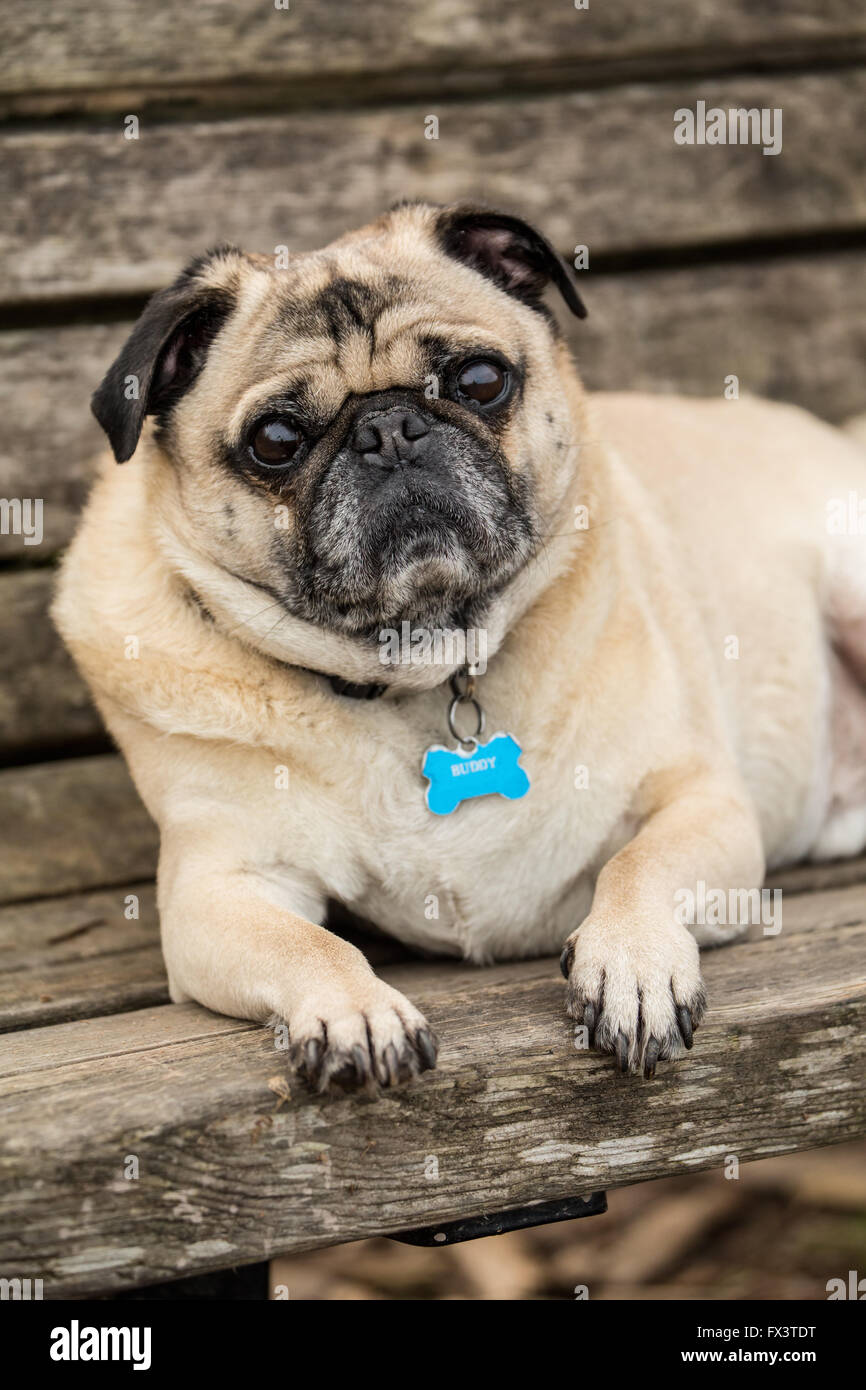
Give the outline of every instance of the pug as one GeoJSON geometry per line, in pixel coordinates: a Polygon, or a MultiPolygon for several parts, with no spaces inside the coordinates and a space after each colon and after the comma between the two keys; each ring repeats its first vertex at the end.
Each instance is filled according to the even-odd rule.
{"type": "Polygon", "coordinates": [[[437,1038],[415,1005],[377,977],[361,952],[325,926],[331,900],[416,948],[481,962],[561,952],[569,1013],[582,1039],[645,1078],[690,1048],[705,1009],[698,947],[734,938],[748,922],[680,909],[704,890],[753,902],[768,864],[860,853],[866,842],[866,545],[856,526],[831,525],[832,502],[866,494],[866,455],[841,434],[796,408],[744,398],[704,400],[624,394],[587,396],[544,292],[551,286],[578,319],[585,313],[569,270],[544,237],[520,219],[476,206],[411,203],[286,265],[225,245],[197,259],[150,301],[92,402],[119,466],[107,458],[63,567],[53,614],[161,832],[157,898],[171,995],[232,1016],[287,1024],[294,1064],[313,1087],[393,1086],[436,1064],[437,1038]]]}

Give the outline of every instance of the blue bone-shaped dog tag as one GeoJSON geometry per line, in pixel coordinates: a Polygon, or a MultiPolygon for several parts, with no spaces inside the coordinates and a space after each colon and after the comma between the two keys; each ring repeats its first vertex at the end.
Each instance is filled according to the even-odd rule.
{"type": "Polygon", "coordinates": [[[450,815],[464,800],[497,793],[511,800],[522,798],[530,788],[529,777],[518,764],[522,751],[515,739],[508,733],[498,733],[485,744],[479,744],[467,754],[439,745],[429,748],[424,755],[422,773],[429,781],[426,797],[428,807],[435,815],[450,815]]]}

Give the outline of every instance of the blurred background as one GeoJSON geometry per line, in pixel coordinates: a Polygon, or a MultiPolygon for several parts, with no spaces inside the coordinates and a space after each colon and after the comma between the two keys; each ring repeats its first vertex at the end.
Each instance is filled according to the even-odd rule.
{"type": "Polygon", "coordinates": [[[654,1181],[609,1192],[607,1214],[439,1249],[409,1248],[381,1238],[272,1262],[271,1286],[283,1285],[293,1298],[320,1300],[418,1299],[564,1300],[585,1297],[598,1300],[827,1300],[827,1280],[866,1268],[866,1144],[858,1143],[741,1165],[739,1179],[725,1178],[722,1171],[654,1181]]]}
{"type": "MultiPolygon", "coordinates": [[[[404,197],[481,199],[535,221],[577,270],[590,319],[566,327],[589,387],[722,394],[731,378],[746,392],[797,402],[836,423],[866,410],[866,20],[861,0],[616,0],[533,0],[532,5],[485,0],[220,0],[142,5],[131,0],[67,0],[52,9],[23,0],[3,0],[0,21],[0,494],[45,499],[40,543],[10,529],[0,537],[0,641],[9,659],[0,692],[0,755],[9,769],[102,754],[108,747],[102,727],[44,616],[56,558],[72,532],[101,439],[88,410],[89,397],[149,294],[170,280],[190,255],[224,240],[261,252],[318,246],[404,197]],[[675,112],[698,104],[782,111],[782,152],[766,156],[759,145],[675,144],[675,112]]],[[[437,1252],[372,1241],[296,1259],[275,1274],[298,1298],[557,1298],[588,1282],[597,1297],[824,1298],[826,1278],[866,1267],[866,1149],[854,1146],[750,1165],[735,1183],[714,1172],[613,1192],[609,1215],[437,1252]]],[[[69,818],[90,815],[87,790],[36,814],[32,780],[14,793],[27,824],[0,887],[7,900],[98,886],[97,851],[69,818]]],[[[125,810],[110,819],[111,859],[124,879],[146,879],[152,870],[153,834],[125,810]]]]}

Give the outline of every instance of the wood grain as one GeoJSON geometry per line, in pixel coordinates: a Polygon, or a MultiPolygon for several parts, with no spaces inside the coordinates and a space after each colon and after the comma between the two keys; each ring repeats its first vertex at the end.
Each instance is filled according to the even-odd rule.
{"type": "Polygon", "coordinates": [[[610,1060],[576,1051],[562,1010],[563,990],[553,960],[480,970],[465,965],[396,967],[383,973],[424,1008],[443,1040],[440,1068],[414,1084],[381,1097],[314,1098],[285,1076],[284,1060],[267,1032],[183,1005],[18,1033],[7,1039],[0,1064],[5,1122],[0,1148],[0,1268],[44,1280],[46,1298],[114,1289],[468,1215],[718,1165],[732,1152],[742,1161],[848,1139],[866,1131],[866,988],[863,969],[866,926],[803,934],[731,947],[707,956],[706,969],[713,1007],[691,1054],[651,1083],[615,1076],[610,1060]],[[129,1155],[138,1159],[138,1179],[123,1179],[129,1155]],[[429,1180],[431,1155],[438,1163],[438,1180],[429,1180]]]}
{"type": "Polygon", "coordinates": [[[74,962],[84,965],[95,957],[131,953],[158,943],[158,926],[154,886],[149,880],[127,884],[113,888],[66,895],[0,907],[0,970],[4,974],[74,962]]]}
{"type": "Polygon", "coordinates": [[[167,981],[161,953],[153,883],[145,883],[0,908],[0,1031],[122,1012],[168,1002],[167,981]]]}
{"type": "MultiPolygon", "coordinates": [[[[738,373],[743,391],[801,403],[825,418],[838,421],[863,410],[863,364],[866,359],[866,253],[852,251],[633,273],[581,275],[581,289],[591,310],[587,322],[566,326],[583,376],[593,389],[675,390],[690,394],[722,394],[726,375],[738,373]]],[[[130,330],[130,322],[0,332],[0,497],[43,497],[44,544],[26,547],[21,536],[0,536],[0,557],[27,562],[49,554],[69,539],[92,474],[93,461],[105,441],[89,410],[89,397],[130,330]]],[[[53,738],[35,712],[27,738],[53,738]]],[[[26,648],[26,639],[10,637],[11,649],[26,648]]]]}
{"type": "Polygon", "coordinates": [[[43,540],[40,546],[24,544],[24,537],[0,534],[0,559],[32,563],[52,554],[70,538],[92,475],[92,462],[106,441],[90,411],[89,399],[129,332],[132,323],[93,324],[0,333],[0,497],[43,499],[43,540]]]}
{"type": "Polygon", "coordinates": [[[17,303],[44,302],[57,297],[148,293],[168,281],[188,257],[221,240],[271,254],[276,246],[316,248],[406,196],[446,202],[466,197],[512,208],[539,224],[564,253],[583,243],[596,255],[833,229],[866,227],[866,185],[852,173],[861,168],[866,70],[786,77],[755,76],[620,87],[611,90],[441,105],[438,140],[424,138],[430,102],[351,112],[317,111],[206,122],[143,122],[138,140],[126,140],[120,118],[113,125],[8,129],[0,141],[0,298],[17,303]],[[783,152],[768,159],[757,146],[678,146],[673,142],[674,111],[703,98],[716,105],[783,109],[783,152]]]}
{"type": "Polygon", "coordinates": [[[4,827],[4,850],[0,865],[0,903],[77,891],[153,877],[159,835],[137,796],[121,758],[111,754],[8,769],[0,773],[0,822],[4,827]]]}
{"type": "Polygon", "coordinates": [[[847,860],[812,863],[803,863],[778,869],[769,874],[766,881],[769,888],[781,888],[792,895],[809,893],[822,894],[856,884],[866,883],[866,857],[847,860]]]}
{"type": "Polygon", "coordinates": [[[591,318],[570,331],[579,369],[593,389],[636,389],[722,396],[727,375],[738,376],[740,392],[793,402],[832,422],[840,422],[863,409],[866,352],[866,253],[855,251],[824,256],[790,256],[627,275],[602,276],[585,287],[591,318]]]}
{"type": "Polygon", "coordinates": [[[503,6],[495,0],[369,0],[363,7],[345,0],[313,5],[293,3],[284,11],[256,0],[208,0],[195,6],[173,4],[145,10],[133,0],[69,0],[47,20],[43,10],[25,0],[5,0],[2,29],[4,57],[0,93],[21,98],[6,109],[46,111],[72,109],[126,89],[146,96],[175,91],[175,99],[188,101],[220,83],[254,92],[270,80],[290,102],[298,85],[314,99],[319,87],[355,77],[380,90],[407,91],[434,77],[437,90],[503,82],[509,74],[542,76],[566,67],[577,76],[592,76],[601,64],[630,63],[632,70],[650,72],[658,63],[719,64],[818,61],[859,51],[866,36],[862,8],[855,0],[824,0],[819,8],[805,0],[790,0],[782,7],[756,6],[748,0],[732,0],[723,7],[713,0],[669,0],[661,7],[631,0],[579,9],[556,0],[538,0],[531,6],[503,6]]]}
{"type": "Polygon", "coordinates": [[[169,1002],[168,984],[161,949],[158,943],[89,959],[85,962],[74,961],[35,965],[22,972],[0,973],[0,1031],[6,1032],[83,1018],[123,1014],[129,1011],[169,1002]]]}
{"type": "Polygon", "coordinates": [[[45,750],[97,738],[103,733],[101,723],[87,691],[47,614],[53,590],[54,571],[42,569],[0,575],[0,649],[8,655],[0,687],[0,758],[26,753],[35,761],[45,750]]]}

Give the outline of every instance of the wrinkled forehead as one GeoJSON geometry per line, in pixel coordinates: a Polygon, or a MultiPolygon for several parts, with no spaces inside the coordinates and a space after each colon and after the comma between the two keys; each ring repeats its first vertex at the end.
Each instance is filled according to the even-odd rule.
{"type": "Polygon", "coordinates": [[[482,277],[423,244],[404,248],[377,237],[366,244],[335,247],[293,260],[287,269],[255,268],[242,281],[237,308],[222,335],[224,350],[213,356],[224,411],[227,405],[232,419],[242,421],[257,407],[282,398],[323,419],[335,414],[347,397],[402,386],[421,390],[442,363],[455,354],[491,349],[521,361],[527,351],[525,315],[482,277]]]}

